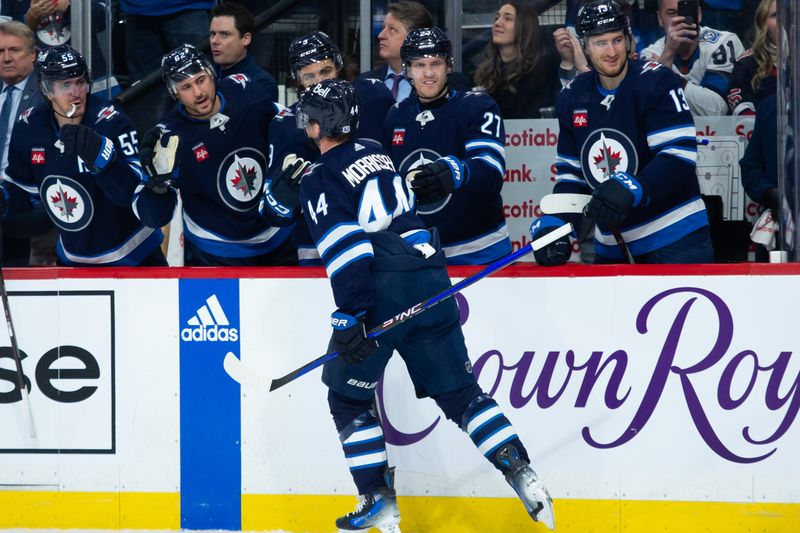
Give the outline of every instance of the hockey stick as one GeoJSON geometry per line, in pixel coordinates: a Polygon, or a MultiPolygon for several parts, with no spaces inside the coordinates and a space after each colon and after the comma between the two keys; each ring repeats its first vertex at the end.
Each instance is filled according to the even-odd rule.
{"type": "MultiPolygon", "coordinates": [[[[587,194],[569,193],[561,193],[559,194],[549,194],[544,196],[540,201],[540,208],[544,214],[550,214],[567,213],[574,214],[584,214],[585,208],[591,200],[592,196],[587,194]]],[[[620,231],[615,225],[610,228],[617,244],[624,257],[629,264],[635,264],[635,261],[620,231]]]]}
{"type": "Polygon", "coordinates": [[[3,268],[0,266],[0,296],[4,310],[12,351],[12,355],[14,359],[16,368],[17,382],[21,395],[30,437],[35,440],[36,434],[28,392],[25,383],[20,354],[11,315],[8,296],[3,273],[3,268]]]}
{"type": "MultiPolygon", "coordinates": [[[[571,224],[567,223],[514,252],[489,265],[482,270],[448,288],[442,292],[425,300],[386,320],[381,324],[369,330],[367,338],[374,338],[460,292],[465,288],[515,262],[530,252],[538,250],[567,235],[573,231],[571,224]]],[[[247,368],[245,364],[230,351],[226,355],[223,364],[225,370],[229,376],[242,385],[252,389],[264,392],[271,392],[285,385],[338,356],[339,352],[334,352],[327,353],[281,377],[272,380],[267,387],[268,380],[247,368]]]]}

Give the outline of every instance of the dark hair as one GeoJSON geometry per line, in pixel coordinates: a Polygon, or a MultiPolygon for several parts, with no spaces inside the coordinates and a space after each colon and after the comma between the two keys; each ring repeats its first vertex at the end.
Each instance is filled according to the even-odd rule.
{"type": "Polygon", "coordinates": [[[502,3],[500,7],[507,4],[516,10],[514,26],[514,57],[506,66],[505,76],[499,48],[490,39],[484,51],[483,58],[477,68],[474,76],[477,84],[482,86],[487,93],[492,93],[505,84],[510,92],[516,93],[516,82],[521,77],[534,69],[539,61],[540,51],[540,31],[538,14],[528,1],[521,0],[509,0],[502,3]]]}
{"type": "Polygon", "coordinates": [[[409,32],[416,29],[433,27],[433,22],[432,15],[425,6],[418,2],[411,0],[400,0],[399,2],[388,4],[387,10],[404,25],[409,32]]]}
{"type": "Polygon", "coordinates": [[[211,11],[211,18],[223,16],[233,17],[235,26],[241,37],[248,33],[253,34],[254,30],[254,17],[248,9],[239,3],[233,2],[225,2],[215,5],[211,11]]]}

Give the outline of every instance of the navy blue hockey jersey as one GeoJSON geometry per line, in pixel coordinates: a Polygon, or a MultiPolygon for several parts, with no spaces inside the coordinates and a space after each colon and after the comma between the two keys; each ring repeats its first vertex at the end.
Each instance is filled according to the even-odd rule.
{"type": "MultiPolygon", "coordinates": [[[[696,173],[697,146],[695,126],[677,77],[671,70],[655,62],[629,61],[627,74],[615,91],[603,89],[595,71],[582,74],[559,94],[557,106],[560,130],[556,159],[557,179],[553,192],[589,193],[616,171],[634,175],[647,186],[650,195],[645,204],[631,210],[620,229],[632,255],[637,256],[659,249],[708,224],[696,173]]],[[[615,259],[622,258],[610,228],[600,224],[595,231],[595,246],[597,254],[615,259]]]]}
{"type": "Polygon", "coordinates": [[[418,213],[426,225],[438,227],[443,248],[449,264],[476,264],[489,263],[510,253],[511,245],[503,211],[501,192],[505,170],[504,127],[497,105],[491,97],[483,93],[453,91],[443,106],[423,111],[415,94],[391,108],[386,117],[384,143],[401,175],[405,177],[413,170],[440,157],[451,155],[461,159],[469,169],[469,177],[462,187],[437,204],[418,206],[418,213]]]}
{"type": "MultiPolygon", "coordinates": [[[[220,111],[209,119],[201,120],[188,116],[179,103],[163,119],[158,125],[167,134],[175,134],[180,138],[176,164],[178,170],[173,185],[180,189],[183,203],[184,237],[204,252],[219,257],[252,257],[268,253],[284,243],[291,235],[294,227],[273,227],[259,214],[258,207],[268,160],[268,129],[270,122],[282,107],[272,102],[263,88],[242,74],[235,74],[217,82],[217,93],[221,101],[220,111]]],[[[170,221],[176,201],[176,192],[171,189],[167,194],[156,194],[141,185],[134,201],[135,210],[146,225],[159,228],[170,221]]]]}
{"type": "Polygon", "coordinates": [[[300,202],[308,227],[330,279],[336,304],[342,311],[354,315],[371,307],[374,299],[374,287],[370,268],[374,253],[367,233],[388,230],[399,234],[410,243],[427,242],[430,236],[419,217],[414,214],[413,198],[404,179],[396,172],[390,157],[372,143],[351,140],[322,154],[302,178],[300,189],[300,202]]]}
{"type": "Polygon", "coordinates": [[[81,124],[108,138],[114,143],[117,158],[98,174],[93,174],[79,157],[66,157],[56,144],[60,139],[60,130],[49,104],[24,110],[14,128],[9,150],[9,163],[4,175],[4,187],[9,194],[11,212],[24,212],[34,203],[43,202],[46,211],[61,233],[56,249],[60,260],[66,265],[123,265],[128,266],[137,265],[159,247],[162,237],[161,230],[143,226],[133,213],[130,203],[142,175],[138,154],[137,134],[130,119],[112,103],[95,95],[89,95],[81,124]]]}
{"type": "MultiPolygon", "coordinates": [[[[297,127],[296,120],[296,103],[274,117],[269,127],[270,149],[270,158],[267,180],[282,170],[284,158],[291,153],[307,161],[316,161],[320,153],[314,142],[307,138],[304,130],[297,127]]],[[[360,108],[359,127],[353,137],[369,139],[379,143],[383,137],[383,123],[387,112],[394,103],[391,93],[385,85],[378,80],[368,79],[356,79],[353,84],[359,98],[360,108]]],[[[315,246],[304,223],[297,226],[295,237],[298,249],[298,258],[301,265],[320,264],[320,259],[315,246]]],[[[261,212],[273,223],[277,225],[286,224],[289,219],[281,220],[272,213],[268,207],[261,212]]]]}

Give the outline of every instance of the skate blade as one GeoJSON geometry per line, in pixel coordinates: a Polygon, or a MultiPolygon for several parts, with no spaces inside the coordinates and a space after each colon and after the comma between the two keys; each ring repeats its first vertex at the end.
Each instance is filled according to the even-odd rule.
{"type": "Polygon", "coordinates": [[[550,530],[555,530],[555,521],[552,500],[546,489],[542,485],[535,490],[538,497],[537,501],[543,506],[537,510],[530,509],[526,504],[526,508],[529,514],[534,520],[543,524],[550,530]]]}
{"type": "Polygon", "coordinates": [[[392,525],[379,526],[377,525],[370,528],[357,530],[347,530],[339,529],[338,532],[341,533],[366,533],[374,529],[378,529],[382,533],[401,533],[400,527],[397,523],[392,525]]]}

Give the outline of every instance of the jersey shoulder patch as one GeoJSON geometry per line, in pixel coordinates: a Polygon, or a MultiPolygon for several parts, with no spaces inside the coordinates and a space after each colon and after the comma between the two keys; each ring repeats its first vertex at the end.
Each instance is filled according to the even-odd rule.
{"type": "Polygon", "coordinates": [[[699,40],[711,43],[716,43],[722,38],[722,34],[718,31],[710,28],[706,28],[701,34],[699,40]]]}
{"type": "Polygon", "coordinates": [[[110,121],[113,117],[117,116],[120,113],[115,109],[114,105],[110,105],[101,108],[98,112],[96,116],[95,124],[99,124],[101,121],[108,120],[110,121]]]}
{"type": "Polygon", "coordinates": [[[245,88],[250,81],[249,77],[244,74],[240,73],[235,73],[226,77],[232,80],[238,84],[245,88]]]}

